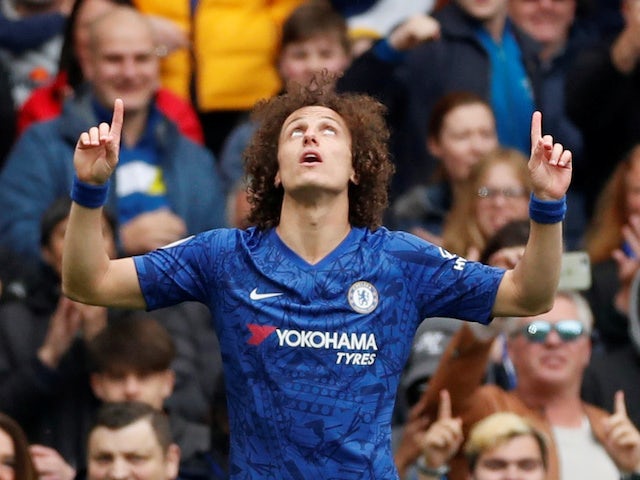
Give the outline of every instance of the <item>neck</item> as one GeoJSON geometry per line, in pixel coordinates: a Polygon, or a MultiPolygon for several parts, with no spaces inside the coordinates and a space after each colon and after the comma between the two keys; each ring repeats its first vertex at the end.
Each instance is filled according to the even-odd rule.
{"type": "Polygon", "coordinates": [[[482,24],[496,43],[501,43],[503,34],[505,28],[506,20],[506,13],[499,13],[493,17],[484,21],[482,24]]]}
{"type": "Polygon", "coordinates": [[[454,202],[458,199],[463,198],[464,195],[468,188],[468,184],[464,181],[457,181],[455,182],[451,182],[452,201],[454,202]]]}
{"type": "Polygon", "coordinates": [[[560,389],[554,390],[545,389],[534,386],[525,389],[520,384],[515,392],[518,397],[523,400],[526,405],[535,410],[544,412],[544,416],[551,425],[561,427],[576,428],[581,426],[584,414],[578,388],[564,386],[560,389]]]}
{"type": "Polygon", "coordinates": [[[337,197],[328,202],[314,202],[310,204],[303,204],[298,202],[285,194],[283,201],[280,223],[276,229],[279,236],[284,243],[303,259],[312,265],[317,263],[332,251],[344,240],[351,228],[348,219],[348,197],[344,196],[337,197]]]}
{"type": "Polygon", "coordinates": [[[556,41],[544,43],[540,52],[539,56],[542,62],[548,62],[550,61],[560,54],[560,52],[564,49],[566,42],[566,38],[563,38],[556,41]]]}

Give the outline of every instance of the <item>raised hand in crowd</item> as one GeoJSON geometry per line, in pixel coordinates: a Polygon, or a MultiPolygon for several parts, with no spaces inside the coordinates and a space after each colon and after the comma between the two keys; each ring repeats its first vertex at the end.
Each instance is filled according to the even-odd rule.
{"type": "Polygon", "coordinates": [[[440,26],[437,20],[427,15],[416,15],[411,17],[396,28],[388,37],[389,44],[396,50],[401,51],[407,50],[416,46],[423,42],[433,40],[440,37],[440,26]]]}
{"type": "Polygon", "coordinates": [[[158,55],[165,56],[179,49],[185,48],[189,47],[190,43],[188,33],[175,22],[158,15],[148,15],[147,17],[151,24],[159,48],[158,55]]]}
{"type": "Polygon", "coordinates": [[[616,68],[623,73],[630,73],[635,67],[640,56],[640,3],[632,0],[622,0],[622,12],[625,22],[625,26],[611,48],[611,58],[616,68]]]}
{"type": "Polygon", "coordinates": [[[629,418],[627,412],[625,402],[624,392],[620,390],[616,392],[614,400],[614,411],[612,415],[604,420],[604,425],[605,435],[603,445],[618,468],[624,473],[640,473],[640,433],[635,427],[629,418]]]}
{"type": "Polygon", "coordinates": [[[29,450],[40,480],[74,480],[76,476],[76,470],[67,463],[58,451],[50,447],[42,445],[35,444],[30,446],[29,450]]]}
{"type": "Polygon", "coordinates": [[[456,453],[463,442],[462,421],[460,417],[452,418],[451,401],[448,390],[442,390],[440,393],[440,399],[437,419],[429,428],[423,438],[423,459],[426,466],[431,469],[437,469],[445,465],[456,453]]]}
{"type": "Polygon", "coordinates": [[[640,268],[640,216],[632,215],[629,219],[628,223],[622,227],[622,232],[625,243],[629,248],[631,252],[624,252],[621,248],[615,250],[612,254],[618,266],[618,278],[620,283],[620,287],[616,293],[614,301],[617,310],[626,315],[628,314],[631,286],[636,273],[640,268]]]}
{"type": "Polygon", "coordinates": [[[87,305],[75,302],[66,297],[61,296],[57,307],[50,320],[48,330],[43,343],[38,352],[38,356],[43,363],[51,368],[56,368],[60,360],[69,349],[77,336],[81,332],[86,336],[92,336],[106,325],[107,317],[107,308],[87,305]]]}

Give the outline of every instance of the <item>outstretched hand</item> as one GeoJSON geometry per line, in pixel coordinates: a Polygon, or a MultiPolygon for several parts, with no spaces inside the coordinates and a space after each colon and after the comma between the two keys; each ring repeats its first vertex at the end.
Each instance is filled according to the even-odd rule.
{"type": "Polygon", "coordinates": [[[528,164],[533,191],[536,197],[542,200],[558,200],[566,194],[570,184],[572,172],[572,154],[570,150],[565,150],[561,143],[554,143],[551,135],[542,135],[542,114],[537,111],[533,113],[531,125],[531,156],[528,164]]]}
{"type": "Polygon", "coordinates": [[[115,99],[111,125],[104,122],[82,133],[77,143],[74,155],[74,168],[79,179],[86,183],[100,185],[105,184],[114,171],[118,161],[120,143],[124,112],[124,107],[122,99],[115,99]]]}

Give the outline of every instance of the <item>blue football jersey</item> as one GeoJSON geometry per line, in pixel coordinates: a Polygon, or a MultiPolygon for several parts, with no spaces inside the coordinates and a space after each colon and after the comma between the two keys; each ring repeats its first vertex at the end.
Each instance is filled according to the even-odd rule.
{"type": "Polygon", "coordinates": [[[180,243],[134,258],[141,288],[149,310],[195,299],[208,305],[221,346],[227,390],[231,433],[230,470],[232,479],[397,479],[390,443],[391,417],[400,375],[408,357],[417,325],[426,317],[454,317],[488,324],[503,270],[468,261],[407,233],[354,228],[337,248],[315,265],[309,264],[287,247],[273,230],[249,230],[222,229],[205,232],[180,243]]]}

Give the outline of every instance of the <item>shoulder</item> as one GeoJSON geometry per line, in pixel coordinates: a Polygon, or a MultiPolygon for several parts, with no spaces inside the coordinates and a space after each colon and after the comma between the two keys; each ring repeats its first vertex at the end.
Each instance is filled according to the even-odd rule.
{"type": "Polygon", "coordinates": [[[449,254],[442,248],[406,231],[394,230],[389,230],[385,227],[381,227],[369,233],[367,237],[369,243],[377,243],[384,247],[387,252],[393,254],[397,254],[403,252],[415,252],[424,255],[436,255],[445,258],[450,258],[456,255],[449,254]]]}
{"type": "Polygon", "coordinates": [[[255,249],[267,239],[271,230],[260,230],[254,227],[245,229],[231,228],[217,228],[205,231],[178,242],[176,245],[168,245],[171,247],[183,244],[190,246],[194,246],[210,248],[226,251],[244,249],[255,249]]]}
{"type": "Polygon", "coordinates": [[[25,155],[29,156],[27,165],[31,168],[39,164],[46,164],[50,166],[54,164],[60,165],[70,163],[71,159],[68,152],[73,150],[75,143],[71,143],[70,134],[67,127],[60,117],[54,119],[32,123],[17,139],[12,150],[10,152],[7,157],[5,166],[9,165],[14,157],[19,157],[21,162],[25,155]],[[38,155],[33,154],[34,151],[39,151],[38,155]],[[62,150],[65,154],[59,154],[62,150]]]}

